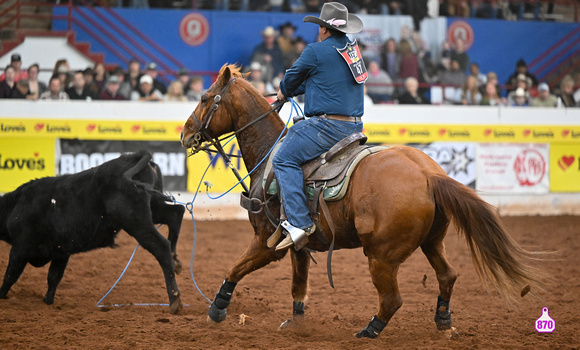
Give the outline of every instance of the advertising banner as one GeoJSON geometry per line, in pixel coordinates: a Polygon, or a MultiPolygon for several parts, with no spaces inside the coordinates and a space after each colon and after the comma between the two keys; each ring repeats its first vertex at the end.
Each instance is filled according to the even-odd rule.
{"type": "Polygon", "coordinates": [[[482,143],[477,146],[476,158],[477,176],[476,189],[490,193],[529,194],[543,194],[549,192],[549,144],[502,144],[482,143]]]}
{"type": "MultiPolygon", "coordinates": [[[[209,193],[218,195],[227,191],[235,185],[238,181],[224,158],[214,153],[209,154],[201,152],[192,156],[187,159],[187,165],[189,172],[187,183],[187,187],[188,191],[194,193],[198,191],[206,192],[206,188],[209,193]]],[[[242,159],[238,144],[234,139],[233,141],[223,146],[225,151],[231,157],[231,167],[235,167],[242,177],[248,174],[242,159]]],[[[239,193],[243,191],[243,187],[238,184],[232,192],[239,193]]],[[[244,180],[248,187],[250,186],[250,178],[244,180]]]]}
{"type": "Polygon", "coordinates": [[[411,146],[420,149],[437,162],[450,177],[472,188],[475,188],[476,176],[476,164],[475,160],[476,148],[476,143],[462,143],[440,142],[435,142],[428,144],[408,144],[411,146]]]}
{"type": "MultiPolygon", "coordinates": [[[[428,143],[437,141],[458,142],[505,142],[528,143],[580,143],[580,126],[552,125],[536,125],[532,126],[520,125],[465,125],[419,124],[365,123],[363,133],[368,136],[370,143],[428,143]]],[[[76,138],[88,140],[133,140],[178,141],[184,121],[174,121],[154,120],[150,121],[112,120],[36,119],[0,119],[0,137],[36,137],[45,138],[50,137],[71,139],[76,138]]]]}
{"type": "Polygon", "coordinates": [[[167,121],[135,121],[127,120],[123,121],[109,120],[94,120],[56,119],[38,119],[0,119],[0,137],[36,137],[45,138],[49,137],[58,138],[77,138],[91,140],[148,140],[175,141],[180,139],[180,135],[183,122],[167,121]]]}
{"type": "Polygon", "coordinates": [[[152,155],[152,159],[159,167],[163,176],[164,190],[171,191],[185,191],[187,179],[186,156],[186,152],[181,147],[180,142],[152,141],[100,141],[60,139],[60,153],[58,171],[60,175],[77,173],[84,170],[97,166],[109,160],[117,158],[123,153],[139,151],[146,148],[152,155]]]}
{"type": "Polygon", "coordinates": [[[550,147],[550,190],[553,192],[580,192],[580,145],[558,144],[552,144],[550,147]]]}
{"type": "Polygon", "coordinates": [[[33,179],[38,178],[55,175],[55,140],[50,138],[38,139],[33,140],[33,142],[29,139],[20,139],[0,137],[0,192],[8,192],[12,191],[22,184],[27,182],[33,179]]]}
{"type": "Polygon", "coordinates": [[[517,125],[448,125],[426,124],[377,124],[365,123],[363,133],[368,136],[369,142],[376,143],[425,143],[437,141],[480,142],[506,142],[527,143],[532,142],[536,143],[567,142],[576,143],[580,141],[580,126],[549,126],[537,125],[533,126],[517,125]]]}

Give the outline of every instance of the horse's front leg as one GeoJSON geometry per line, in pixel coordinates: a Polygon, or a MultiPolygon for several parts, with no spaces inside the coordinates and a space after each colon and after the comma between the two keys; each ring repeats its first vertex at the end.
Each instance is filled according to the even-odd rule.
{"type": "Polygon", "coordinates": [[[292,318],[283,322],[280,326],[281,329],[291,326],[300,325],[304,319],[304,308],[307,295],[308,275],[310,263],[310,257],[304,250],[296,251],[295,252],[292,248],[291,253],[293,272],[292,279],[293,313],[292,318]]]}
{"type": "Polygon", "coordinates": [[[227,313],[226,309],[229,304],[235,288],[237,284],[243,277],[251,272],[261,268],[273,261],[279,260],[286,254],[286,250],[277,252],[272,248],[268,248],[266,244],[266,240],[261,238],[259,235],[255,235],[252,241],[244,253],[234,264],[226,276],[226,278],[222,284],[211,305],[208,314],[208,321],[220,322],[226,319],[227,313]]]}

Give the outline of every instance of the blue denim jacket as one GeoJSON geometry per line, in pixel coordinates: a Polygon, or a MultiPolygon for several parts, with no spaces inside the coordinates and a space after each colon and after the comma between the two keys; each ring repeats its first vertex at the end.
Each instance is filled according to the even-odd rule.
{"type": "Polygon", "coordinates": [[[309,44],[291,68],[287,70],[280,85],[281,92],[289,98],[305,93],[305,105],[304,112],[307,117],[325,114],[333,114],[358,117],[362,116],[364,112],[364,86],[356,82],[345,60],[336,50],[344,48],[349,41],[347,35],[333,35],[323,41],[309,44]]]}

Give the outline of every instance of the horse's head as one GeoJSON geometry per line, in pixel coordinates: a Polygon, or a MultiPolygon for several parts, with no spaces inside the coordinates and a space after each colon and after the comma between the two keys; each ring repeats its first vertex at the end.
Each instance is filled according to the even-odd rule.
{"type": "Polygon", "coordinates": [[[203,142],[207,142],[226,133],[233,131],[234,125],[231,112],[235,110],[234,102],[240,103],[243,101],[234,96],[239,93],[233,86],[236,78],[242,78],[243,76],[238,66],[232,65],[224,65],[220,70],[218,77],[214,83],[202,96],[200,101],[195,109],[185,123],[182,129],[181,139],[182,147],[186,149],[192,148],[192,152],[195,153],[200,150],[203,142]]]}

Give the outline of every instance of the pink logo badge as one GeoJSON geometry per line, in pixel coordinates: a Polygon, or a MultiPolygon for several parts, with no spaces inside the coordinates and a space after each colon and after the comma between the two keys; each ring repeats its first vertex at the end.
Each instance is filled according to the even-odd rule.
{"type": "Polygon", "coordinates": [[[550,333],[554,331],[556,327],[556,322],[549,316],[547,307],[543,307],[542,311],[542,315],[536,320],[535,324],[535,328],[537,332],[544,333],[550,333]]]}

